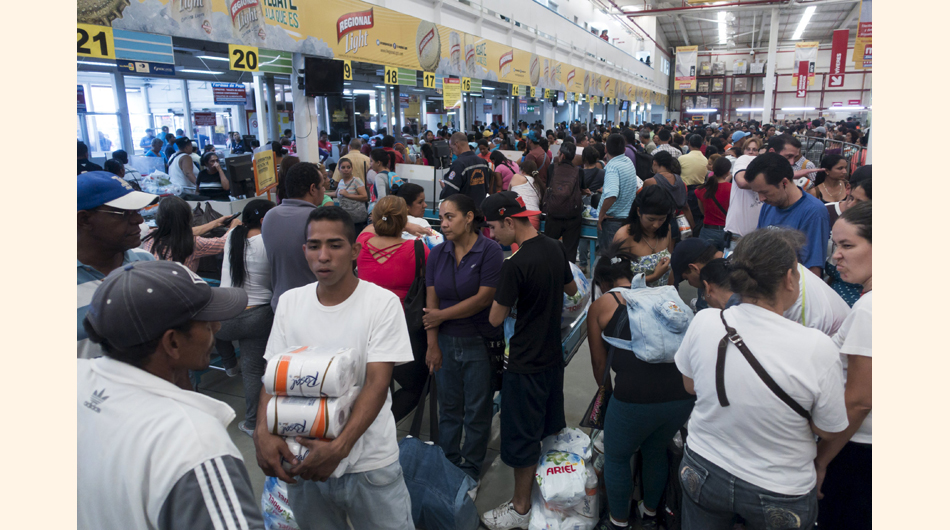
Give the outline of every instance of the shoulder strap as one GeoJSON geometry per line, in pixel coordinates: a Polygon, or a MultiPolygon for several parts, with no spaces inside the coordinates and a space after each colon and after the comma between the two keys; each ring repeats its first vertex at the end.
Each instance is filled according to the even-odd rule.
{"type": "Polygon", "coordinates": [[[437,444],[439,443],[438,415],[438,404],[436,378],[434,374],[430,374],[427,379],[420,396],[408,435],[416,438],[420,435],[425,404],[425,400],[429,395],[430,434],[429,435],[431,441],[437,444]]]}
{"type": "Polygon", "coordinates": [[[714,193],[711,198],[711,199],[715,204],[722,212],[725,215],[727,215],[727,211],[721,204],[716,197],[716,193],[714,193]]]}
{"type": "Polygon", "coordinates": [[[415,256],[416,270],[416,278],[424,277],[425,273],[425,257],[423,245],[424,245],[421,239],[416,239],[414,245],[415,256]]]}
{"type": "Polygon", "coordinates": [[[765,370],[748,348],[736,330],[728,325],[724,317],[724,310],[720,311],[720,316],[727,332],[725,336],[720,340],[716,365],[716,386],[718,399],[722,407],[729,406],[724,384],[724,372],[726,351],[730,342],[736,346],[759,377],[775,395],[807,421],[811,422],[812,418],[809,412],[800,405],[783,390],[778,385],[765,370]]]}

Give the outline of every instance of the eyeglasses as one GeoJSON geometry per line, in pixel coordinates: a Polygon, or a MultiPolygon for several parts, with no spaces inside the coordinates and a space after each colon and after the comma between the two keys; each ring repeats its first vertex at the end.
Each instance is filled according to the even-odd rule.
{"type": "Polygon", "coordinates": [[[123,217],[127,221],[131,220],[140,214],[138,210],[121,210],[121,211],[101,209],[95,209],[96,212],[105,213],[115,215],[119,215],[123,217]]]}

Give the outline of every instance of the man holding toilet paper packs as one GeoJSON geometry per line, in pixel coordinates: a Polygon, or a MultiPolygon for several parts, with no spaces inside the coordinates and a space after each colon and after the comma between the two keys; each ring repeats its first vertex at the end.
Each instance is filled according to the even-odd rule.
{"type": "Polygon", "coordinates": [[[312,211],[306,225],[306,242],[302,250],[317,282],[284,292],[279,301],[265,355],[269,364],[294,355],[294,347],[307,347],[295,355],[326,351],[352,366],[352,379],[333,373],[332,364],[321,368],[328,377],[336,378],[335,388],[305,378],[307,369],[293,367],[288,360],[285,369],[276,369],[262,390],[254,439],[258,462],[265,474],[286,481],[290,505],[300,529],[348,529],[347,518],[357,528],[412,530],[411,502],[398,459],[399,455],[389,385],[394,365],[414,360],[400,300],[389,291],[355,277],[352,266],[361,249],[348,214],[339,207],[327,206],[312,211]],[[299,422],[298,429],[280,415],[284,407],[324,407],[324,417],[337,419],[346,407],[333,408],[342,397],[294,397],[298,385],[320,385],[321,396],[336,393],[351,380],[355,396],[348,416],[316,426],[299,422]],[[273,431],[285,434],[301,433],[288,442],[273,431]],[[269,426],[268,411],[271,400],[276,400],[272,412],[269,426]],[[311,439],[314,427],[324,437],[311,439]],[[285,394],[276,398],[267,390],[285,394]],[[293,377],[295,370],[305,377],[293,377]],[[282,466],[282,460],[289,465],[289,471],[282,466]]]}

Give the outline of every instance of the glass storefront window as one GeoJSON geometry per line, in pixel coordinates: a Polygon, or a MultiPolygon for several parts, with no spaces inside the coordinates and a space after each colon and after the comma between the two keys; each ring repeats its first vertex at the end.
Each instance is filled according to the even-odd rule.
{"type": "Polygon", "coordinates": [[[114,114],[86,114],[87,133],[90,135],[86,142],[90,149],[90,157],[100,157],[111,158],[112,151],[122,149],[120,129],[118,116],[114,114]]]}

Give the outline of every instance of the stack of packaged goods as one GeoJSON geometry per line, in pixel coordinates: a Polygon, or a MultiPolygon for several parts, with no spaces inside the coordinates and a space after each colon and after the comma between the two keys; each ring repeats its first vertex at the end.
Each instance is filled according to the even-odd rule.
{"type": "Polygon", "coordinates": [[[529,530],[590,530],[597,524],[600,515],[599,488],[599,479],[593,464],[590,438],[578,429],[566,428],[542,441],[541,458],[535,475],[537,486],[533,488],[531,514],[529,530]]]}
{"type": "MultiPolygon", "coordinates": [[[[263,380],[265,391],[275,397],[269,401],[266,410],[266,424],[270,433],[283,437],[298,460],[302,461],[310,450],[295,441],[296,436],[326,440],[338,437],[348,420],[359,391],[356,369],[358,365],[355,352],[349,348],[331,352],[310,347],[295,347],[282,354],[276,355],[268,362],[263,380]]],[[[292,467],[289,462],[283,461],[283,467],[288,470],[292,467]]]]}

